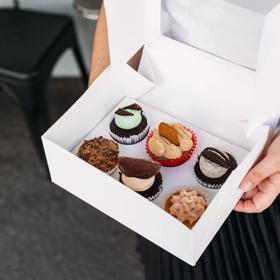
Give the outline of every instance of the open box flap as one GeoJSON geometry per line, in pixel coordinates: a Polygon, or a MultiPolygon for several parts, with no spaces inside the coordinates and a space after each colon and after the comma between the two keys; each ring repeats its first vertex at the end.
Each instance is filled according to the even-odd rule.
{"type": "MultiPolygon", "coordinates": [[[[155,41],[160,37],[161,5],[161,0],[147,1],[149,0],[122,0],[118,1],[110,0],[105,0],[105,5],[108,23],[111,64],[120,66],[127,62],[144,44],[155,41]]],[[[252,71],[255,76],[255,87],[251,101],[251,107],[247,112],[249,120],[248,129],[248,135],[254,131],[258,126],[272,119],[276,119],[279,114],[280,102],[280,98],[279,94],[280,90],[280,79],[278,78],[277,63],[280,62],[280,37],[278,33],[278,27],[280,24],[280,4],[265,16],[265,24],[260,49],[258,61],[257,72],[252,71]]],[[[220,60],[213,55],[214,59],[220,60]]],[[[155,71],[154,76],[158,75],[155,71]]],[[[240,66],[240,69],[244,68],[240,66]]]]}
{"type": "Polygon", "coordinates": [[[140,73],[147,78],[155,81],[159,85],[145,95],[141,96],[141,100],[146,103],[177,118],[184,120],[196,120],[192,125],[205,129],[213,134],[245,148],[250,148],[247,143],[246,134],[247,124],[239,121],[248,118],[248,109],[250,105],[254,81],[254,73],[250,70],[217,58],[209,54],[200,51],[167,38],[162,38],[164,40],[145,46],[139,70],[140,73]],[[177,55],[167,55],[176,52],[177,55]],[[180,69],[176,66],[180,64],[180,69]],[[243,100],[242,104],[239,100],[243,100]],[[235,131],[234,135],[231,131],[235,131]]]}
{"type": "Polygon", "coordinates": [[[107,23],[108,29],[108,35],[110,54],[110,61],[112,66],[123,64],[127,62],[141,47],[143,45],[144,37],[144,25],[145,1],[129,0],[121,0],[117,1],[113,0],[105,0],[104,3],[106,14],[107,23]]]}
{"type": "Polygon", "coordinates": [[[254,95],[254,102],[248,128],[248,134],[252,133],[258,126],[270,120],[279,118],[280,114],[280,80],[279,76],[280,62],[280,36],[279,32],[280,20],[280,5],[279,5],[266,15],[265,23],[263,31],[263,35],[260,48],[256,76],[256,83],[254,95]]]}
{"type": "Polygon", "coordinates": [[[111,66],[120,66],[127,62],[143,45],[153,38],[160,34],[160,0],[153,1],[147,0],[106,0],[104,1],[108,26],[108,32],[110,51],[111,66]]]}
{"type": "Polygon", "coordinates": [[[147,92],[155,86],[152,82],[143,77],[127,65],[114,72],[109,66],[89,88],[83,96],[41,137],[48,139],[69,150],[72,150],[106,115],[108,111],[114,107],[121,99],[127,96],[136,99],[140,97],[145,92],[147,92]],[[77,127],[73,138],[73,120],[79,122],[77,127]],[[80,125],[81,122],[84,125],[80,125]]]}

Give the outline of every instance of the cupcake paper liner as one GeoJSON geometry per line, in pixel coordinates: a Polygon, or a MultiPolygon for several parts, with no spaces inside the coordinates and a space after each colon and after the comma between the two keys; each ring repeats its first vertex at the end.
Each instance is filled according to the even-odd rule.
{"type": "Polygon", "coordinates": [[[148,200],[151,201],[156,200],[154,199],[158,198],[161,193],[163,189],[163,185],[161,184],[162,185],[158,186],[158,190],[159,189],[157,193],[155,195],[148,197],[148,200]]]}
{"type": "MultiPolygon", "coordinates": [[[[163,189],[162,177],[161,173],[158,173],[154,176],[156,176],[154,184],[150,188],[145,191],[140,192],[136,191],[135,192],[142,196],[150,201],[152,201],[156,199],[161,193],[163,189]]],[[[122,180],[122,176],[121,178],[122,173],[120,171],[119,174],[119,181],[124,185],[125,185],[122,180]]]]}
{"type": "Polygon", "coordinates": [[[133,135],[129,137],[121,137],[115,134],[110,131],[110,136],[116,141],[121,144],[128,145],[132,145],[140,142],[146,137],[149,132],[149,130],[150,128],[148,124],[147,127],[140,133],[136,135],[133,135]]]}
{"type": "Polygon", "coordinates": [[[214,189],[216,190],[221,188],[222,186],[222,184],[218,185],[214,185],[207,183],[203,181],[199,178],[197,176],[194,171],[194,175],[198,183],[202,186],[209,189],[214,189]]]}
{"type": "Polygon", "coordinates": [[[146,142],[146,151],[151,158],[155,161],[160,163],[162,166],[167,167],[175,167],[180,165],[184,163],[190,159],[197,145],[197,137],[195,133],[191,130],[185,127],[188,131],[192,133],[192,137],[193,145],[192,149],[188,152],[180,157],[176,159],[166,159],[160,160],[159,158],[152,154],[152,153],[149,148],[149,142],[154,133],[154,131],[151,132],[148,136],[146,142]]]}
{"type": "MultiPolygon", "coordinates": [[[[199,189],[198,191],[198,189],[194,187],[190,187],[186,186],[187,187],[184,187],[175,191],[168,195],[168,196],[165,202],[164,203],[164,210],[165,208],[166,202],[174,195],[178,194],[181,191],[185,189],[186,190],[192,191],[192,190],[197,192],[204,197],[208,204],[209,204],[209,200],[208,196],[204,191],[199,189]]],[[[207,206],[208,208],[208,205],[207,206]]]]}
{"type": "Polygon", "coordinates": [[[198,177],[195,172],[195,165],[196,165],[198,161],[198,157],[197,156],[196,161],[193,167],[193,174],[197,181],[201,186],[209,189],[216,190],[220,189],[223,185],[224,184],[213,184],[207,183],[198,177]]]}
{"type": "Polygon", "coordinates": [[[207,205],[204,211],[200,217],[191,225],[190,225],[187,223],[182,223],[185,225],[189,228],[192,229],[202,216],[206,210],[209,205],[209,200],[206,194],[202,191],[189,187],[186,187],[182,189],[172,193],[173,194],[170,194],[164,204],[164,210],[176,219],[178,219],[170,213],[169,207],[167,207],[167,205],[172,197],[172,196],[177,194],[182,190],[184,189],[189,190],[193,190],[197,192],[202,196],[203,196],[207,203],[207,205]]]}
{"type": "Polygon", "coordinates": [[[118,167],[118,166],[117,164],[114,168],[107,172],[105,173],[110,176],[111,176],[117,171],[118,167]]]}

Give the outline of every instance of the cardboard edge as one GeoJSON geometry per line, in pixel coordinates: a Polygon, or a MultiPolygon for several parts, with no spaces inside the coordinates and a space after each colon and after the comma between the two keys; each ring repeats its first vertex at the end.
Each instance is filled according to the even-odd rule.
{"type": "Polygon", "coordinates": [[[149,52],[147,50],[147,45],[144,45],[142,56],[138,70],[141,75],[150,80],[156,84],[158,83],[158,79],[156,76],[153,65],[152,66],[152,61],[149,56],[149,52]],[[142,66],[146,65],[145,66],[145,67],[142,66]]]}
{"type": "Polygon", "coordinates": [[[263,32],[259,49],[256,73],[255,90],[255,98],[251,109],[247,133],[248,136],[252,134],[258,127],[265,123],[269,123],[276,118],[277,122],[280,117],[279,106],[280,106],[279,91],[280,89],[278,73],[278,66],[280,57],[279,55],[280,39],[278,27],[280,23],[280,5],[279,3],[266,14],[263,28],[263,32]],[[263,108],[269,108],[269,110],[263,110],[263,108]]]}
{"type": "Polygon", "coordinates": [[[69,150],[73,149],[82,139],[84,137],[105,117],[110,110],[118,104],[120,100],[127,96],[134,99],[138,99],[142,95],[148,92],[156,86],[153,82],[147,79],[134,70],[130,66],[126,65],[119,70],[108,67],[92,85],[88,89],[85,94],[80,97],[43,135],[44,137],[55,142],[69,150]],[[79,114],[79,121],[83,123],[83,127],[72,120],[76,120],[79,114]],[[76,139],[72,134],[74,128],[77,130],[76,139]],[[95,112],[95,117],[91,119],[88,118],[93,114],[90,112],[95,112]],[[83,107],[83,111],[80,113],[80,107],[83,107]],[[108,80],[110,81],[110,85],[108,85],[108,80]],[[67,136],[72,135],[71,138],[67,136]]]}
{"type": "Polygon", "coordinates": [[[111,177],[91,166],[57,144],[46,138],[42,137],[44,147],[50,171],[52,182],[60,186],[77,197],[129,228],[155,243],[159,246],[173,254],[188,263],[193,264],[192,246],[187,252],[183,247],[174,251],[175,246],[179,241],[183,244],[191,244],[191,231],[178,221],[167,213],[163,212],[164,210],[127,188],[123,188],[122,184],[111,177]],[[132,220],[133,215],[126,216],[127,209],[122,209],[126,205],[121,206],[111,205],[110,209],[95,201],[96,193],[103,196],[109,191],[109,188],[113,197],[118,191],[122,198],[128,200],[135,210],[134,213],[137,217],[138,223],[134,223],[132,220]],[[79,171],[84,175],[84,178],[92,176],[95,178],[92,182],[97,182],[101,177],[103,183],[106,188],[101,188],[93,194],[85,182],[83,183],[84,191],[80,187],[81,183],[77,181],[74,173],[79,171]],[[67,162],[67,168],[76,172],[65,171],[65,162],[67,162]],[[173,237],[173,231],[177,232],[175,240],[173,237]],[[67,172],[67,176],[62,176],[63,172],[67,172]],[[159,223],[154,223],[155,219],[159,223]],[[146,221],[147,217],[149,222],[146,221]],[[122,188],[118,188],[120,185],[122,188]]]}

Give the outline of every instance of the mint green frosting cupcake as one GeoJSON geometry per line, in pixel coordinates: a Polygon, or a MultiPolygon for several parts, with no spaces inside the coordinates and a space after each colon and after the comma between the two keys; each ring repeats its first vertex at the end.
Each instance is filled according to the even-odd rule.
{"type": "Polygon", "coordinates": [[[110,134],[112,138],[121,144],[135,144],[139,142],[146,137],[149,130],[147,119],[144,115],[142,109],[138,104],[135,103],[128,106],[119,109],[115,112],[114,117],[110,124],[110,134]]]}
{"type": "Polygon", "coordinates": [[[115,114],[115,122],[118,127],[125,130],[129,130],[135,128],[140,125],[140,124],[142,120],[142,116],[141,111],[134,110],[130,109],[126,109],[125,112],[126,112],[130,114],[120,115],[116,113],[115,114]]]}

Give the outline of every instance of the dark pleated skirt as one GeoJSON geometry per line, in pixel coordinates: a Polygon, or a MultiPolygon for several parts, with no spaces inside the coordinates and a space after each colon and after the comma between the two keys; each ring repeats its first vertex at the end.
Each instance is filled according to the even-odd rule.
{"type": "Polygon", "coordinates": [[[233,212],[229,217],[208,247],[200,259],[195,267],[191,267],[177,258],[150,242],[141,237],[138,240],[138,249],[141,255],[141,259],[145,267],[146,280],[223,280],[276,280],[280,279],[280,197],[279,197],[270,208],[263,213],[259,214],[241,214],[233,212]]]}

